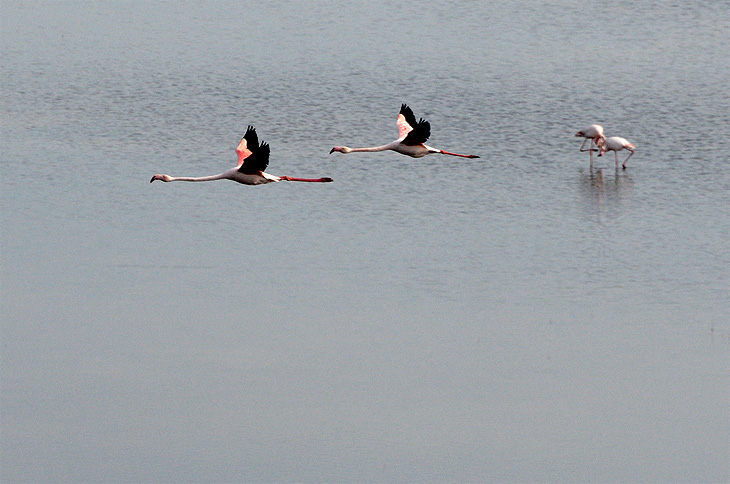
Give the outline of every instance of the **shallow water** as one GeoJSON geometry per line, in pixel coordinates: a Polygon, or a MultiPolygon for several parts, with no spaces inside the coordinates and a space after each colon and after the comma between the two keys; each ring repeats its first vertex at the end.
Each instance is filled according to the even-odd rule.
{"type": "Polygon", "coordinates": [[[722,482],[728,480],[729,233],[727,161],[716,143],[730,135],[727,2],[678,7],[664,2],[615,3],[613,16],[597,17],[574,2],[422,3],[418,7],[346,1],[335,11],[327,2],[251,5],[220,1],[203,6],[163,2],[6,2],[2,2],[2,475],[5,482],[172,481],[241,481],[722,482]],[[270,174],[334,177],[332,185],[280,183],[255,188],[227,182],[148,184],[153,173],[202,177],[233,167],[237,142],[250,123],[271,146],[270,174]],[[404,101],[432,124],[431,146],[482,156],[472,160],[435,156],[415,160],[395,153],[328,155],[332,145],[373,146],[394,140],[398,108],[404,101]],[[594,121],[638,146],[626,170],[615,171],[612,155],[589,162],[573,132],[594,121]]]}

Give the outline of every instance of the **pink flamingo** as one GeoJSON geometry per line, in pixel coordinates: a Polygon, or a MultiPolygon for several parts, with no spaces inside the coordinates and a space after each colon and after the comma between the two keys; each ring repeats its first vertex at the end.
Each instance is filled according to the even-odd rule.
{"type": "Polygon", "coordinates": [[[593,151],[599,151],[593,148],[595,143],[596,148],[600,140],[605,139],[603,132],[604,130],[602,126],[594,124],[578,131],[575,135],[575,137],[581,137],[585,138],[580,148],[581,152],[590,151],[590,160],[593,161],[593,151]],[[588,150],[584,149],[585,145],[590,139],[590,145],[588,150]]]}
{"type": "Polygon", "coordinates": [[[599,157],[608,151],[614,151],[615,156],[616,170],[618,167],[618,151],[625,149],[631,152],[622,163],[622,168],[626,169],[626,163],[630,157],[635,153],[635,146],[624,138],[618,137],[610,137],[600,141],[598,145],[599,149],[599,157]]]}
{"type": "Polygon", "coordinates": [[[150,184],[157,179],[164,182],[179,181],[199,182],[226,179],[247,185],[257,185],[282,181],[315,182],[333,182],[332,178],[321,178],[313,179],[284,176],[275,176],[264,172],[269,162],[270,149],[268,143],[263,142],[259,144],[255,128],[249,125],[247,130],[236,149],[238,160],[237,166],[221,174],[201,177],[174,177],[164,174],[157,174],[152,177],[150,184]]]}
{"type": "Polygon", "coordinates": [[[399,132],[399,138],[392,142],[382,146],[363,148],[351,148],[344,146],[335,146],[330,152],[330,154],[337,151],[342,153],[361,152],[376,152],[390,150],[416,158],[419,158],[430,154],[437,153],[468,158],[480,158],[476,155],[466,155],[454,153],[428,146],[424,144],[428,139],[430,135],[430,123],[422,118],[417,122],[412,110],[406,104],[402,104],[400,112],[397,119],[397,124],[399,132]]]}

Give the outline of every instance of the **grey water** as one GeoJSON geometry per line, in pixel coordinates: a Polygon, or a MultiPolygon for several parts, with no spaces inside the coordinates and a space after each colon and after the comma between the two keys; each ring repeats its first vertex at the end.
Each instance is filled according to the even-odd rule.
{"type": "Polygon", "coordinates": [[[260,2],[4,1],[0,4],[2,83],[1,156],[2,198],[1,467],[2,482],[726,482],[730,480],[729,281],[730,186],[726,142],[730,134],[730,50],[728,2],[623,1],[593,5],[573,1],[419,2],[260,2]],[[335,178],[331,185],[284,182],[254,187],[229,182],[149,184],[152,175],[202,176],[224,172],[236,163],[235,147],[249,123],[271,147],[270,174],[335,178]],[[393,152],[328,154],[333,145],[374,146],[394,140],[401,102],[432,123],[428,145],[481,157],[474,160],[435,155],[415,160],[393,152]],[[594,122],[638,147],[626,170],[616,170],[612,153],[590,162],[573,133],[594,122]]]}

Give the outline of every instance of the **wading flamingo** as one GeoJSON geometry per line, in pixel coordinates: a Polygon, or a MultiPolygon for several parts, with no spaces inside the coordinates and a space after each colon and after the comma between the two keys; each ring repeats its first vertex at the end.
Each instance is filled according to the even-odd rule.
{"type": "Polygon", "coordinates": [[[581,137],[585,138],[580,148],[581,152],[590,151],[590,160],[593,161],[593,151],[599,151],[593,147],[595,143],[596,148],[600,140],[605,139],[603,132],[604,130],[602,126],[594,124],[578,131],[575,135],[575,137],[581,137]],[[584,149],[585,145],[590,139],[590,145],[588,150],[584,149]]]}
{"type": "Polygon", "coordinates": [[[428,146],[424,144],[428,139],[430,135],[430,123],[422,118],[417,122],[412,110],[406,104],[402,104],[400,112],[397,119],[397,124],[399,132],[399,138],[392,142],[382,146],[365,148],[351,148],[344,146],[335,146],[330,152],[330,154],[337,151],[342,153],[361,152],[376,152],[390,150],[416,158],[420,158],[429,154],[437,153],[468,158],[480,158],[476,155],[466,155],[454,153],[428,146]]]}
{"type": "Polygon", "coordinates": [[[635,153],[635,146],[624,138],[618,137],[610,137],[603,140],[599,141],[598,148],[599,146],[599,157],[608,151],[614,151],[615,157],[616,168],[618,168],[618,151],[625,149],[631,152],[622,163],[622,168],[626,169],[626,163],[630,157],[635,153]]]}
{"type": "Polygon", "coordinates": [[[270,148],[268,143],[263,142],[259,143],[255,128],[249,125],[246,133],[236,149],[238,160],[237,166],[221,174],[201,177],[174,177],[164,174],[157,174],[152,177],[150,184],[157,179],[164,182],[181,181],[198,182],[225,179],[248,185],[256,185],[282,181],[315,182],[333,182],[332,178],[320,178],[314,179],[283,176],[275,176],[264,172],[269,162],[270,148]]]}

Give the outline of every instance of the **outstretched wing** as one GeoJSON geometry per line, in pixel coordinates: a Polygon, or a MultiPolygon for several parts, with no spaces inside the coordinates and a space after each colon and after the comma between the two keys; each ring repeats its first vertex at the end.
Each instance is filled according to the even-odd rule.
{"type": "Polygon", "coordinates": [[[257,174],[265,170],[269,164],[270,149],[268,144],[264,142],[259,144],[258,137],[255,130],[252,126],[249,126],[244,136],[236,150],[239,159],[238,166],[238,171],[245,174],[257,174]]]}
{"type": "Polygon", "coordinates": [[[412,111],[406,104],[402,104],[400,112],[397,119],[397,124],[399,132],[398,139],[404,139],[413,129],[411,122],[415,125],[415,117],[412,111]]]}
{"type": "Polygon", "coordinates": [[[252,150],[247,147],[251,145],[255,149],[258,145],[258,138],[256,133],[255,128],[249,125],[245,133],[236,150],[238,157],[238,168],[242,165],[245,159],[249,157],[252,153],[252,150]]]}
{"type": "Polygon", "coordinates": [[[430,123],[422,118],[417,123],[415,117],[411,109],[406,104],[402,104],[397,123],[399,130],[399,138],[403,144],[410,145],[417,145],[426,142],[430,136],[430,123]]]}

